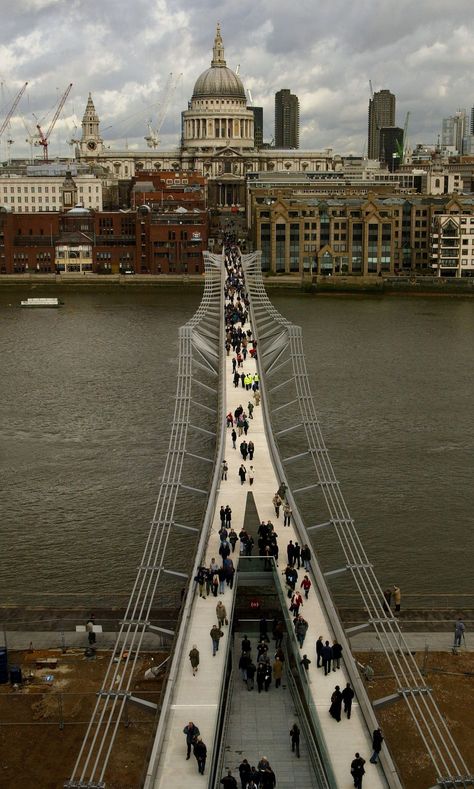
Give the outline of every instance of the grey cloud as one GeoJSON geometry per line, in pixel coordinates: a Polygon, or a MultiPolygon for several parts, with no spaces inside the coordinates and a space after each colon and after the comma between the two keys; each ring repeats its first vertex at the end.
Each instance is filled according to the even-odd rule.
{"type": "MultiPolygon", "coordinates": [[[[179,136],[181,110],[185,109],[197,75],[209,65],[216,22],[221,22],[228,65],[233,69],[240,63],[244,84],[252,84],[254,102],[265,107],[265,137],[273,135],[273,93],[281,87],[288,87],[301,97],[302,148],[332,147],[339,152],[361,153],[366,140],[369,78],[376,89],[389,88],[397,95],[397,122],[403,126],[406,111],[411,110],[410,141],[435,141],[443,117],[474,102],[470,76],[474,62],[473,48],[466,44],[473,35],[472,0],[459,0],[453,8],[440,0],[397,0],[334,0],[330,3],[301,0],[290,5],[286,0],[225,0],[216,7],[215,0],[142,0],[74,0],[45,4],[46,0],[18,0],[3,20],[0,35],[0,72],[12,96],[24,79],[32,82],[21,111],[46,115],[56,101],[57,93],[71,81],[75,84],[64,114],[81,116],[91,90],[104,127],[113,125],[103,136],[122,138],[126,127],[130,143],[142,147],[146,117],[155,114],[169,72],[183,72],[182,82],[173,99],[163,129],[164,143],[175,144],[179,136]],[[39,51],[32,50],[28,62],[19,64],[14,52],[20,39],[34,31],[41,35],[39,51]],[[118,99],[112,103],[110,96],[116,90],[118,99]]],[[[20,143],[12,154],[21,155],[20,143]]]]}

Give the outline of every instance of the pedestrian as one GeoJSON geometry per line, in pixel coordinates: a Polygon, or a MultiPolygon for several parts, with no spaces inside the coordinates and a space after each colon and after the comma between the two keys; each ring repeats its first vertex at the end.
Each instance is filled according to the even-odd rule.
{"type": "Polygon", "coordinates": [[[275,644],[275,648],[281,647],[285,628],[284,622],[279,619],[275,626],[274,630],[275,644]]]}
{"type": "Polygon", "coordinates": [[[225,508],[225,524],[227,528],[229,528],[231,523],[232,515],[232,511],[230,505],[227,504],[225,508]]]}
{"type": "Polygon", "coordinates": [[[224,634],[217,625],[213,625],[210,631],[210,635],[212,640],[213,656],[215,656],[219,648],[219,642],[220,638],[222,638],[224,634]]]}
{"type": "Polygon", "coordinates": [[[354,691],[351,686],[349,682],[348,682],[342,692],[342,698],[344,710],[348,719],[351,717],[351,712],[352,702],[355,695],[354,691]]]}
{"type": "Polygon", "coordinates": [[[310,569],[311,554],[310,550],[306,544],[302,547],[301,552],[301,559],[303,566],[306,571],[309,571],[310,569]]]}
{"type": "Polygon", "coordinates": [[[292,540],[290,540],[287,546],[287,553],[288,565],[293,566],[294,564],[294,546],[292,540]]]}
{"type": "Polygon", "coordinates": [[[242,486],[245,482],[247,472],[246,468],[242,463],[237,474],[239,475],[241,482],[242,486]]]}
{"type": "Polygon", "coordinates": [[[283,670],[283,665],[279,658],[275,658],[272,668],[274,680],[275,680],[275,688],[280,687],[281,683],[282,676],[283,670]]]}
{"type": "Polygon", "coordinates": [[[261,396],[259,391],[257,389],[255,392],[254,390],[254,395],[253,395],[255,403],[255,406],[259,406],[260,404],[260,398],[261,396]]]}
{"type": "Polygon", "coordinates": [[[249,419],[253,419],[253,416],[254,404],[249,400],[247,408],[249,417],[249,419]]]}
{"type": "Polygon", "coordinates": [[[336,668],[340,670],[340,663],[343,649],[341,644],[335,639],[332,646],[331,650],[332,666],[333,671],[336,671],[336,668]]]}
{"type": "Polygon", "coordinates": [[[298,571],[299,570],[301,565],[300,561],[301,555],[301,549],[297,541],[295,541],[293,555],[294,553],[294,563],[296,563],[297,567],[298,571]]]}
{"type": "Polygon", "coordinates": [[[302,659],[300,662],[300,664],[304,667],[305,671],[308,671],[309,670],[309,666],[311,663],[306,654],[304,654],[302,659]]]}
{"type": "Polygon", "coordinates": [[[92,646],[96,641],[96,634],[94,630],[94,625],[95,623],[92,614],[86,624],[86,631],[88,635],[88,643],[92,646]]]}
{"type": "Polygon", "coordinates": [[[231,529],[228,535],[228,538],[232,548],[232,554],[235,550],[235,546],[238,539],[237,534],[234,529],[231,529]]]}
{"type": "Polygon", "coordinates": [[[465,625],[460,617],[455,624],[454,641],[454,646],[457,647],[461,646],[461,643],[464,637],[465,629],[465,625]]]}
{"type": "Polygon", "coordinates": [[[299,592],[295,592],[291,599],[290,612],[294,613],[295,617],[298,617],[299,613],[299,609],[303,604],[303,600],[299,592]]]}
{"type": "Polygon", "coordinates": [[[248,691],[252,691],[254,687],[254,681],[255,675],[257,670],[255,665],[251,659],[250,659],[248,663],[246,671],[247,675],[247,687],[248,691]]]}
{"type": "Polygon", "coordinates": [[[303,588],[305,597],[305,599],[308,599],[309,590],[310,590],[312,584],[311,581],[307,575],[305,575],[300,585],[300,588],[303,588]]]}
{"type": "Polygon", "coordinates": [[[308,623],[300,614],[297,618],[295,625],[295,633],[300,647],[302,649],[308,627],[308,623]]]}
{"type": "Polygon", "coordinates": [[[284,527],[288,526],[288,528],[291,524],[291,522],[292,510],[288,502],[285,502],[284,506],[283,507],[284,523],[284,527]]]}
{"type": "Polygon", "coordinates": [[[240,776],[242,789],[245,789],[249,780],[250,780],[251,770],[250,764],[249,764],[247,759],[243,759],[243,760],[239,766],[239,774],[240,776]]]}
{"type": "Polygon", "coordinates": [[[373,731],[372,741],[372,745],[373,751],[370,761],[372,764],[376,764],[378,760],[379,754],[381,750],[384,738],[381,730],[382,729],[378,728],[373,731]]]}
{"type": "Polygon", "coordinates": [[[322,650],[324,645],[323,640],[323,636],[319,636],[319,637],[316,642],[316,646],[317,666],[318,668],[321,667],[322,654],[322,650]]]}
{"type": "Polygon", "coordinates": [[[331,696],[331,703],[329,711],[331,716],[338,722],[342,721],[341,720],[342,694],[338,685],[336,685],[334,690],[331,696]]]}
{"type": "Polygon", "coordinates": [[[225,789],[237,789],[238,785],[236,779],[232,775],[231,770],[228,770],[227,775],[223,777],[220,781],[224,788],[225,789]]]}
{"type": "Polygon", "coordinates": [[[240,443],[240,452],[244,462],[246,461],[248,453],[248,445],[246,441],[245,440],[240,443]]]}
{"type": "Polygon", "coordinates": [[[249,485],[252,486],[255,478],[255,474],[253,465],[252,464],[249,468],[249,485]]]}
{"type": "Polygon", "coordinates": [[[350,771],[354,781],[354,785],[355,789],[362,789],[362,780],[365,773],[364,765],[365,761],[357,751],[355,757],[351,763],[351,769],[350,771]]]}
{"type": "Polygon", "coordinates": [[[249,460],[252,462],[255,449],[253,441],[249,441],[248,444],[248,450],[249,460]]]}
{"type": "Polygon", "coordinates": [[[220,628],[224,626],[224,624],[228,624],[226,609],[222,601],[219,601],[216,606],[216,612],[218,623],[218,625],[220,628]]]}
{"type": "Polygon", "coordinates": [[[321,650],[321,655],[322,667],[324,670],[325,677],[331,670],[331,666],[332,650],[329,644],[329,640],[326,640],[324,645],[321,650]]]}
{"type": "Polygon", "coordinates": [[[234,428],[233,429],[231,435],[233,449],[236,449],[236,444],[237,434],[234,428]]]}
{"type": "Polygon", "coordinates": [[[265,671],[264,682],[265,692],[268,692],[271,683],[272,675],[272,668],[269,662],[264,664],[265,666],[265,671]]]}
{"type": "Polygon", "coordinates": [[[257,683],[258,693],[262,692],[264,686],[266,673],[266,667],[264,662],[260,661],[257,668],[256,675],[256,679],[257,683]]]}
{"type": "Polygon", "coordinates": [[[279,518],[280,509],[282,502],[282,501],[280,497],[277,492],[273,498],[272,502],[274,506],[275,513],[277,518],[279,518]]]}
{"type": "Polygon", "coordinates": [[[388,587],[388,588],[384,590],[383,595],[384,597],[383,608],[386,613],[389,613],[391,609],[391,605],[392,591],[390,587],[388,587]]]}
{"type": "Polygon", "coordinates": [[[225,459],[222,463],[222,469],[221,476],[221,480],[227,480],[228,466],[228,465],[225,459]]]}
{"type": "Polygon", "coordinates": [[[292,748],[292,752],[296,752],[297,758],[300,758],[300,747],[299,749],[300,741],[300,730],[298,726],[295,721],[290,731],[291,742],[292,748]]]}
{"type": "Polygon", "coordinates": [[[200,661],[200,657],[199,652],[196,645],[194,644],[189,654],[190,663],[192,668],[193,676],[195,676],[198,670],[199,663],[200,661]]]}
{"type": "Polygon", "coordinates": [[[393,592],[393,599],[395,606],[395,614],[399,613],[400,612],[401,602],[401,593],[400,588],[396,585],[394,585],[392,590],[393,592]]]}
{"type": "Polygon", "coordinates": [[[193,750],[198,766],[198,772],[203,776],[204,772],[207,754],[207,748],[201,737],[197,737],[194,746],[193,750]]]}
{"type": "Polygon", "coordinates": [[[184,727],[183,732],[186,736],[187,754],[186,759],[190,759],[191,749],[194,740],[200,735],[200,731],[198,727],[191,721],[184,727]]]}

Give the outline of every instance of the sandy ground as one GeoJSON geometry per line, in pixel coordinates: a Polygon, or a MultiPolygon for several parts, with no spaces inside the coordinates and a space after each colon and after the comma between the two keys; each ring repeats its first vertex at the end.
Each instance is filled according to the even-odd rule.
{"type": "MultiPolygon", "coordinates": [[[[474,766],[474,718],[471,705],[474,698],[474,654],[465,652],[455,656],[446,652],[430,652],[426,655],[422,651],[416,655],[417,663],[424,673],[425,682],[433,689],[434,696],[459,749],[472,774],[474,766]]],[[[436,775],[416,727],[403,700],[392,705],[379,709],[377,715],[383,732],[406,789],[428,789],[436,784],[436,775]]],[[[382,698],[394,692],[396,683],[389,674],[388,664],[383,653],[357,653],[357,657],[364,665],[368,663],[375,669],[374,679],[365,685],[371,699],[382,698]]]]}
{"type": "MultiPolygon", "coordinates": [[[[64,655],[59,649],[29,653],[9,653],[10,664],[20,665],[25,678],[31,672],[33,677],[16,692],[10,684],[0,686],[0,786],[4,789],[60,789],[65,781],[70,778],[109,659],[109,654],[98,650],[96,660],[85,659],[83,650],[70,650],[64,655]],[[46,657],[59,659],[56,669],[37,668],[37,660],[46,657]]],[[[136,789],[140,784],[152,739],[154,716],[136,705],[128,705],[129,725],[121,727],[106,778],[107,787],[111,789],[136,789]]],[[[143,655],[139,660],[133,689],[136,695],[157,702],[162,680],[144,681],[143,676],[146,669],[161,662],[167,655],[156,653],[143,655]]]]}
{"type": "MultiPolygon", "coordinates": [[[[96,660],[85,660],[83,650],[69,650],[64,656],[59,649],[42,652],[11,654],[10,661],[21,666],[25,677],[32,671],[31,680],[20,690],[13,690],[10,684],[0,686],[0,786],[4,789],[60,789],[71,774],[108,661],[108,653],[98,651],[96,660]],[[56,669],[37,669],[37,660],[45,657],[59,659],[56,669]]],[[[471,768],[474,763],[474,719],[470,702],[474,696],[474,653],[464,653],[454,656],[449,653],[431,652],[426,656],[421,652],[416,657],[445,717],[464,759],[471,768]]],[[[379,721],[406,789],[428,789],[436,783],[434,771],[404,701],[378,710],[379,721]]],[[[152,742],[153,716],[135,705],[129,705],[129,727],[122,726],[106,777],[107,789],[136,789],[140,787],[148,752],[152,742]]],[[[374,679],[366,685],[371,699],[379,698],[395,691],[395,681],[390,677],[384,654],[372,652],[356,654],[361,663],[371,665],[375,671],[374,679]]],[[[161,686],[160,680],[146,681],[142,678],[147,667],[162,661],[166,655],[155,653],[141,656],[133,690],[139,695],[150,700],[156,700],[161,686]]]]}

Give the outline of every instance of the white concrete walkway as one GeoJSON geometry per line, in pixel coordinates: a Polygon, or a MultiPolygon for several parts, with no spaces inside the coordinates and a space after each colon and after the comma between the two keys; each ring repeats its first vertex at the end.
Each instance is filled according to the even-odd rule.
{"type": "MultiPolygon", "coordinates": [[[[215,609],[217,601],[213,596],[202,600],[196,588],[193,614],[185,640],[184,655],[175,687],[155,787],[205,787],[208,779],[208,768],[203,776],[199,775],[195,758],[186,761],[184,726],[191,720],[197,725],[208,748],[208,764],[211,758],[228,632],[227,628],[218,653],[213,657],[209,632],[216,620],[215,609]],[[194,643],[200,651],[200,662],[198,674],[193,677],[188,655],[194,643]]],[[[301,612],[310,625],[302,653],[307,653],[312,662],[309,673],[313,695],[338,786],[342,789],[353,787],[349,764],[358,750],[367,762],[363,789],[374,789],[388,786],[380,767],[369,764],[371,740],[355,699],[351,719],[338,723],[329,716],[330,697],[336,684],[343,688],[348,680],[344,668],[326,677],[316,668],[315,643],[320,634],[332,643],[333,635],[316,591],[314,578],[310,575],[313,586],[301,612]]],[[[260,406],[255,406],[248,434],[255,445],[254,459],[255,479],[252,489],[260,520],[272,520],[278,535],[281,573],[286,565],[286,548],[289,540],[299,540],[292,526],[283,528],[283,513],[277,521],[271,499],[279,486],[270,458],[260,406]]],[[[232,449],[231,428],[227,430],[225,456],[229,467],[228,480],[221,482],[212,530],[206,553],[206,566],[214,556],[221,563],[218,553],[220,520],[219,513],[220,506],[229,504],[232,509],[232,526],[238,534],[242,526],[249,483],[241,484],[237,473],[242,460],[239,449],[241,439],[237,438],[237,450],[232,449]]],[[[241,403],[246,412],[251,392],[233,386],[232,354],[226,358],[225,368],[227,412],[233,412],[241,403]]],[[[229,613],[232,605],[232,593],[227,587],[224,595],[219,596],[229,613]]],[[[249,356],[240,371],[256,373],[256,363],[249,356]]],[[[237,567],[239,542],[232,558],[237,567]]],[[[285,786],[277,777],[277,786],[281,789],[285,786]]],[[[300,570],[298,584],[304,575],[300,570]]],[[[286,580],[280,575],[282,586],[286,580]]],[[[251,463],[247,458],[247,471],[251,463]]]]}

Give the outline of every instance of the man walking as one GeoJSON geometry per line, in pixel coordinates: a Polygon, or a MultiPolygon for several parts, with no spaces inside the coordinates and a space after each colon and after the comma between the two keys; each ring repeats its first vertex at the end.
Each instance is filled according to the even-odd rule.
{"type": "Polygon", "coordinates": [[[465,629],[465,625],[460,617],[455,624],[454,645],[456,647],[460,647],[462,641],[464,637],[465,629]]]}
{"type": "Polygon", "coordinates": [[[351,774],[354,781],[354,785],[355,789],[362,789],[362,780],[365,773],[364,765],[365,761],[357,751],[355,757],[351,763],[351,774]]]}
{"type": "Polygon", "coordinates": [[[191,746],[193,745],[193,741],[200,735],[200,731],[198,727],[191,721],[184,727],[183,732],[186,736],[187,754],[186,759],[188,760],[190,758],[191,750],[191,746]]]}
{"type": "Polygon", "coordinates": [[[352,702],[355,695],[354,691],[351,687],[350,683],[348,682],[342,692],[342,699],[344,708],[344,712],[346,713],[348,719],[350,719],[351,713],[352,702]]]}
{"type": "Polygon", "coordinates": [[[321,655],[322,667],[324,670],[325,677],[331,670],[331,666],[332,650],[327,639],[324,645],[321,650],[321,655]]]}
{"type": "Polygon", "coordinates": [[[194,745],[194,754],[197,761],[199,774],[203,775],[204,773],[205,766],[207,755],[207,748],[205,744],[199,736],[194,745]]]}
{"type": "Polygon", "coordinates": [[[292,748],[292,752],[296,752],[297,758],[300,758],[300,747],[299,749],[300,741],[300,731],[298,726],[295,721],[290,732],[291,742],[292,748]]]}
{"type": "Polygon", "coordinates": [[[212,641],[213,653],[214,657],[219,648],[219,640],[223,637],[224,633],[220,629],[218,625],[214,625],[210,630],[210,634],[212,641]]]}
{"type": "Polygon", "coordinates": [[[324,645],[323,640],[323,635],[319,636],[316,642],[316,646],[317,666],[318,668],[321,667],[322,654],[322,650],[324,645]]]}

